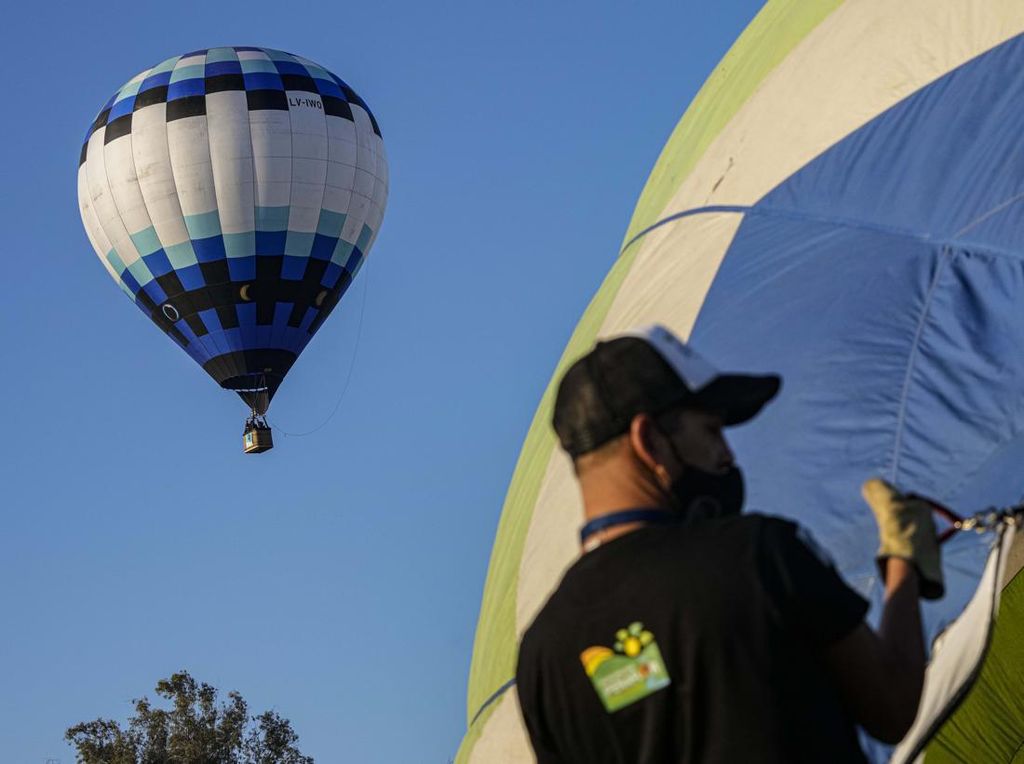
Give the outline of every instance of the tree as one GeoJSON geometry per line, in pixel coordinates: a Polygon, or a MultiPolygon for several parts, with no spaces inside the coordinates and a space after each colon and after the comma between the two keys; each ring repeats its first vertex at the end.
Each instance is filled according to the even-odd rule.
{"type": "Polygon", "coordinates": [[[229,692],[227,702],[217,703],[218,690],[208,684],[196,682],[186,670],[156,683],[156,694],[173,703],[173,708],[168,710],[153,707],[146,697],[133,700],[135,711],[124,730],[116,721],[99,718],[93,721],[80,723],[66,730],[64,737],[76,747],[78,764],[313,764],[313,758],[302,754],[296,747],[298,737],[287,720],[271,710],[250,718],[247,704],[238,692],[229,692]]]}

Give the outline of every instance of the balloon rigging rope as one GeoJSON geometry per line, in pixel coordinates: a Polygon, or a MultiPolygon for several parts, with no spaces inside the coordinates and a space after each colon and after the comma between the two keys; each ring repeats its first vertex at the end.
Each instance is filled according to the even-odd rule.
{"type": "Polygon", "coordinates": [[[362,280],[363,284],[362,302],[357,325],[357,333],[350,363],[344,383],[332,410],[325,420],[311,430],[298,433],[289,432],[282,429],[268,418],[268,424],[286,437],[304,437],[316,433],[328,424],[338,411],[347,391],[352,378],[360,343],[368,291],[369,273],[368,262],[361,268],[366,272],[362,280]]]}

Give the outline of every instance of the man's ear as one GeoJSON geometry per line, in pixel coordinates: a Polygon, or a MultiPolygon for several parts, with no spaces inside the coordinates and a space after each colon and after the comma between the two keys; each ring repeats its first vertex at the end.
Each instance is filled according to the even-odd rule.
{"type": "Polygon", "coordinates": [[[641,413],[634,416],[630,423],[628,434],[631,447],[637,459],[662,480],[667,480],[669,476],[659,457],[660,446],[656,441],[659,436],[658,428],[652,417],[646,413],[641,413]]]}

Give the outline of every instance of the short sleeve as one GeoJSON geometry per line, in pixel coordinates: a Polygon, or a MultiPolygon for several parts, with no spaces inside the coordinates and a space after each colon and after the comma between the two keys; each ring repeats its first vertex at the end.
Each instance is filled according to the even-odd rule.
{"type": "Polygon", "coordinates": [[[824,550],[797,524],[777,518],[764,518],[757,549],[759,571],[763,589],[788,628],[801,636],[814,648],[824,648],[852,632],[863,620],[868,609],[868,602],[845,583],[824,550]]]}

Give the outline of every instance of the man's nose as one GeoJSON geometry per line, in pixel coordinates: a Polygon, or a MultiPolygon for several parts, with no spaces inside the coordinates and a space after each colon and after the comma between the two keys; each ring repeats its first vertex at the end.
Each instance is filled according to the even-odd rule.
{"type": "Polygon", "coordinates": [[[719,467],[723,470],[729,469],[735,466],[735,456],[724,437],[723,437],[721,445],[721,452],[719,462],[719,467]]]}

